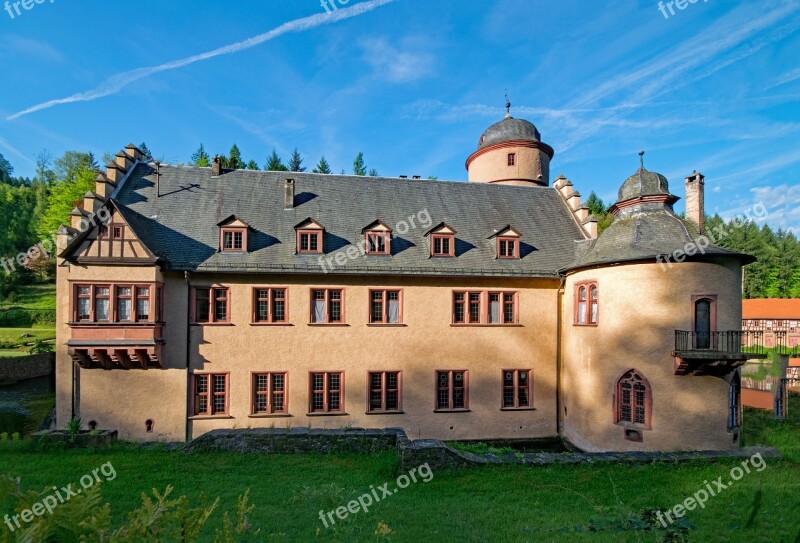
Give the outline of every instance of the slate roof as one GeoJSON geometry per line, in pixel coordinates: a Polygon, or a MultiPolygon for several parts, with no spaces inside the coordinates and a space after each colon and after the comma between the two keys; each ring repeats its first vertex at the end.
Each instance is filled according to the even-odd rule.
{"type": "Polygon", "coordinates": [[[642,167],[625,181],[619,190],[618,195],[618,201],[621,202],[634,197],[656,195],[669,195],[669,188],[667,179],[662,175],[657,173],[648,171],[642,167]]]}
{"type": "Polygon", "coordinates": [[[161,261],[165,269],[217,272],[320,273],[319,255],[296,255],[295,225],[309,217],[325,225],[325,259],[363,239],[362,229],[378,219],[393,227],[392,256],[360,256],[334,268],[331,273],[386,275],[482,276],[555,277],[558,270],[574,259],[575,241],[585,238],[563,199],[554,188],[505,186],[477,183],[237,170],[213,178],[210,168],[160,165],[160,197],[156,198],[155,167],[139,163],[113,198],[132,230],[161,261]],[[232,215],[250,224],[248,253],[218,253],[220,221],[232,215]],[[443,221],[456,229],[456,258],[430,258],[426,230],[443,221]],[[496,259],[495,241],[486,238],[509,224],[521,232],[521,260],[496,259]],[[295,208],[284,209],[285,179],[295,179],[295,208]],[[404,232],[403,220],[409,224],[411,216],[415,225],[404,232]]]}
{"type": "Polygon", "coordinates": [[[526,120],[513,118],[509,116],[489,127],[482,135],[478,149],[480,149],[496,143],[515,140],[527,140],[537,142],[541,142],[541,136],[537,128],[530,122],[526,120]]]}

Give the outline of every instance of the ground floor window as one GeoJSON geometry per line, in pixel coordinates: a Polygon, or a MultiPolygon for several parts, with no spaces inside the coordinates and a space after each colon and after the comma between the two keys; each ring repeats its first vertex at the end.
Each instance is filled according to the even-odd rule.
{"type": "Polygon", "coordinates": [[[532,406],[532,385],[531,370],[503,370],[503,408],[524,408],[532,406]]]}
{"type": "Polygon", "coordinates": [[[637,370],[629,370],[617,381],[615,398],[616,406],[616,423],[625,426],[643,427],[647,429],[651,428],[652,395],[649,383],[637,370]]]}
{"type": "Polygon", "coordinates": [[[194,374],[194,416],[205,416],[222,415],[227,414],[228,410],[228,374],[194,374]]]}
{"type": "Polygon", "coordinates": [[[344,390],[343,386],[344,372],[312,372],[310,375],[310,400],[309,413],[327,413],[344,412],[344,390]]]}
{"type": "Polygon", "coordinates": [[[286,392],[286,388],[287,377],[286,373],[256,373],[252,375],[253,385],[253,414],[284,414],[288,412],[286,392]]]}
{"type": "Polygon", "coordinates": [[[436,371],[437,387],[437,393],[436,410],[445,410],[468,409],[468,391],[467,370],[458,370],[456,371],[436,371]]]}
{"type": "Polygon", "coordinates": [[[401,381],[400,372],[396,371],[389,371],[387,372],[370,372],[368,376],[369,384],[369,393],[368,412],[394,411],[399,411],[401,408],[401,381]]]}

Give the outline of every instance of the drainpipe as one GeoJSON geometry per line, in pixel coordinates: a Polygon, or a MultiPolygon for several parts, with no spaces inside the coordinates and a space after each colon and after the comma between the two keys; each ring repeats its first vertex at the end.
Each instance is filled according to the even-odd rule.
{"type": "Polygon", "coordinates": [[[559,287],[557,294],[556,353],[556,412],[557,434],[560,438],[562,436],[561,411],[562,413],[561,398],[562,370],[562,351],[561,347],[562,341],[563,300],[566,277],[561,274],[559,287]]]}
{"type": "Polygon", "coordinates": [[[186,396],[186,432],[185,439],[187,443],[191,441],[192,430],[191,423],[191,419],[192,389],[190,361],[190,351],[191,317],[190,313],[191,309],[191,290],[189,272],[184,270],[184,276],[187,289],[186,324],[186,346],[185,355],[187,391],[186,396]]]}

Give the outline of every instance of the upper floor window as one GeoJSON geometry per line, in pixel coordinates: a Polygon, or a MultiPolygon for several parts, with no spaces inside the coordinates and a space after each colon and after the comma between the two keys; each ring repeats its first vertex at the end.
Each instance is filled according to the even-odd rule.
{"type": "Polygon", "coordinates": [[[74,286],[73,315],[73,322],[154,322],[160,319],[160,315],[153,314],[151,308],[156,306],[155,292],[161,292],[152,285],[118,284],[79,284],[74,286]]]}
{"type": "Polygon", "coordinates": [[[375,324],[398,324],[402,322],[402,291],[398,290],[370,290],[369,294],[370,300],[370,323],[375,324]]]}
{"type": "Polygon", "coordinates": [[[599,290],[597,282],[583,282],[575,285],[575,316],[574,323],[577,325],[598,325],[599,301],[599,290]]]}
{"type": "Polygon", "coordinates": [[[391,254],[391,240],[392,232],[391,228],[382,221],[378,220],[370,224],[362,231],[365,236],[365,253],[373,255],[387,255],[391,254]]]}
{"type": "Polygon", "coordinates": [[[532,370],[503,370],[503,409],[522,408],[527,408],[532,406],[532,377],[531,379],[532,370]]]}
{"type": "Polygon", "coordinates": [[[262,288],[258,287],[253,289],[253,322],[258,323],[287,323],[287,288],[262,288]]]}
{"type": "Polygon", "coordinates": [[[386,372],[370,372],[368,375],[369,389],[368,412],[395,411],[401,411],[401,372],[397,371],[388,371],[386,372]]]}
{"type": "Polygon", "coordinates": [[[287,373],[253,373],[252,378],[253,395],[252,404],[252,414],[284,414],[288,412],[287,397],[286,393],[287,387],[287,373]]]}
{"type": "Polygon", "coordinates": [[[311,323],[316,324],[339,324],[344,323],[344,293],[343,289],[313,289],[311,292],[311,323]]]}
{"type": "Polygon", "coordinates": [[[324,253],[323,249],[324,229],[322,225],[310,218],[295,226],[297,237],[296,244],[296,251],[298,254],[307,253],[324,253]]]}
{"type": "Polygon", "coordinates": [[[436,410],[447,410],[468,409],[468,383],[466,370],[461,370],[457,371],[436,371],[437,385],[437,393],[436,410]]]}
{"type": "Polygon", "coordinates": [[[624,374],[616,383],[615,404],[615,423],[620,425],[640,428],[651,429],[652,394],[648,381],[637,371],[632,369],[624,374]]]}
{"type": "Polygon", "coordinates": [[[195,323],[226,323],[230,322],[229,308],[229,289],[226,287],[196,287],[194,290],[194,309],[195,323]]]}
{"type": "Polygon", "coordinates": [[[113,239],[117,240],[121,240],[124,239],[124,234],[125,230],[124,226],[114,225],[112,229],[113,239]]]}
{"type": "Polygon", "coordinates": [[[516,163],[516,154],[514,153],[509,153],[507,158],[508,166],[514,166],[516,163]]]}
{"type": "Polygon", "coordinates": [[[495,238],[496,256],[499,259],[520,259],[520,242],[521,234],[509,225],[507,225],[492,235],[489,239],[495,238]]]}
{"type": "Polygon", "coordinates": [[[495,291],[468,291],[464,292],[456,291],[453,295],[453,309],[452,324],[484,324],[497,325],[518,323],[517,301],[518,293],[506,291],[499,292],[495,291]]]}
{"type": "Polygon", "coordinates": [[[432,257],[455,257],[456,231],[444,222],[439,224],[424,234],[430,238],[430,253],[432,257]]]}
{"type": "Polygon", "coordinates": [[[220,250],[223,252],[247,252],[248,242],[248,235],[249,225],[245,222],[233,215],[218,224],[220,228],[220,250]]]}
{"type": "Polygon", "coordinates": [[[193,378],[194,392],[194,416],[204,416],[225,415],[228,411],[228,374],[194,374],[193,378]]]}

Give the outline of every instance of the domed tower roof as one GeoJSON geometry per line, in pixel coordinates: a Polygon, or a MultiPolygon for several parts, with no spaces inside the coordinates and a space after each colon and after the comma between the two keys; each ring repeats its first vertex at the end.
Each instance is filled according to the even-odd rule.
{"type": "Polygon", "coordinates": [[[680,218],[674,213],[673,204],[680,198],[670,194],[667,180],[663,175],[646,170],[642,164],[638,171],[626,179],[619,190],[617,202],[609,210],[614,216],[614,221],[598,238],[581,242],[576,250],[576,260],[564,270],[603,264],[610,264],[629,261],[655,261],[660,256],[669,255],[677,251],[684,251],[690,244],[704,249],[696,254],[695,259],[707,257],[732,257],[747,263],[754,261],[752,257],[731,251],[712,244],[708,238],[698,240],[701,236],[694,225],[680,218]]]}
{"type": "Polygon", "coordinates": [[[502,120],[494,124],[487,129],[480,138],[478,149],[482,149],[491,145],[504,142],[521,140],[535,142],[541,142],[541,135],[533,123],[522,119],[516,119],[508,115],[502,120]]]}

